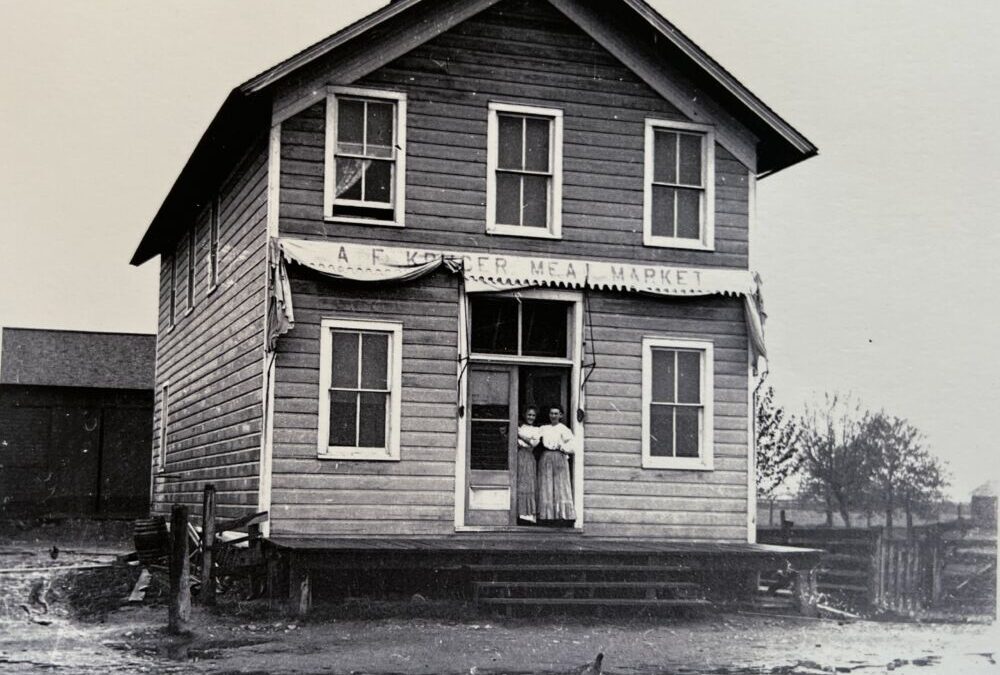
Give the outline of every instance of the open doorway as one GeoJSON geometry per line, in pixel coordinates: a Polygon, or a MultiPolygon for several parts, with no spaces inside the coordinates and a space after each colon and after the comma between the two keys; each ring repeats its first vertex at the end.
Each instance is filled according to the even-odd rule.
{"type": "MultiPolygon", "coordinates": [[[[548,298],[555,294],[549,293],[546,298],[489,296],[470,301],[470,357],[466,381],[468,406],[465,449],[464,525],[476,527],[526,529],[537,525],[537,521],[518,518],[517,490],[519,482],[518,428],[526,408],[533,407],[538,411],[536,425],[547,425],[549,409],[556,405],[567,412],[562,422],[576,432],[575,410],[579,402],[574,394],[579,371],[575,302],[548,298]]],[[[570,478],[575,495],[579,465],[570,460],[570,478]]],[[[573,527],[575,521],[557,521],[544,524],[573,527]]],[[[538,447],[535,459],[542,453],[538,447]]]]}

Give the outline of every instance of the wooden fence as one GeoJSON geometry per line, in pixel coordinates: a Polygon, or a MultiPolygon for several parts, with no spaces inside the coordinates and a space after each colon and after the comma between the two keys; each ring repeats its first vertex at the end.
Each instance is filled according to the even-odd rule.
{"type": "MultiPolygon", "coordinates": [[[[890,531],[879,528],[795,528],[786,523],[785,527],[758,529],[758,542],[822,549],[826,551],[816,572],[818,591],[835,604],[858,611],[876,609],[910,615],[927,610],[940,610],[958,614],[991,613],[996,592],[997,546],[996,530],[988,531],[972,527],[967,520],[890,531]]],[[[764,576],[762,580],[766,586],[780,575],[764,576]]]]}

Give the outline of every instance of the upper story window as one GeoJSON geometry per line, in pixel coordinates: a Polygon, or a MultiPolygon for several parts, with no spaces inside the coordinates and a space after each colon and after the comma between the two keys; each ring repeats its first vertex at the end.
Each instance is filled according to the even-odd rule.
{"type": "Polygon", "coordinates": [[[215,198],[210,206],[208,231],[208,247],[207,264],[208,292],[210,293],[217,287],[219,278],[219,220],[220,216],[219,212],[220,208],[219,199],[215,198]]]}
{"type": "Polygon", "coordinates": [[[325,217],[336,221],[402,226],[404,222],[406,102],[405,93],[335,87],[330,89],[327,101],[325,200],[325,217]]]}
{"type": "Polygon", "coordinates": [[[186,311],[189,312],[194,308],[196,301],[196,252],[197,234],[198,230],[195,226],[187,233],[186,288],[186,311]]]}
{"type": "Polygon", "coordinates": [[[173,328],[176,320],[176,251],[169,257],[168,266],[169,302],[168,311],[168,328],[173,328]]]}
{"type": "Polygon", "coordinates": [[[655,120],[646,120],[645,159],[644,245],[706,250],[714,250],[714,132],[710,126],[655,120]]]}
{"type": "Polygon", "coordinates": [[[324,320],[322,324],[319,429],[318,451],[321,458],[372,460],[398,460],[400,456],[400,440],[402,325],[397,323],[339,320],[324,320]]]}
{"type": "Polygon", "coordinates": [[[642,465],[647,468],[709,470],[713,469],[713,375],[714,371],[713,344],[707,341],[685,340],[662,338],[644,338],[642,365],[642,465]]]}
{"type": "Polygon", "coordinates": [[[489,107],[488,133],[487,228],[488,233],[547,238],[561,237],[562,143],[563,116],[561,110],[492,103],[489,107]]]}

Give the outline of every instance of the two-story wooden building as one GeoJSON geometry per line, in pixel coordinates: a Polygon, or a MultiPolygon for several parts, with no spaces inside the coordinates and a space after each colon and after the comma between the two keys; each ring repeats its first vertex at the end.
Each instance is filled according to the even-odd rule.
{"type": "Polygon", "coordinates": [[[132,264],[161,259],[153,504],[162,511],[175,501],[197,505],[203,484],[215,483],[224,510],[269,510],[268,540],[293,551],[419,537],[424,548],[500,548],[503,542],[574,542],[647,542],[754,552],[754,489],[751,400],[756,362],[763,354],[758,281],[749,266],[755,181],[816,154],[813,145],[642,0],[398,0],[234,89],[198,145],[138,247],[132,264]],[[530,405],[562,407],[577,443],[569,465],[574,518],[545,526],[516,517],[518,414],[530,405]]]}

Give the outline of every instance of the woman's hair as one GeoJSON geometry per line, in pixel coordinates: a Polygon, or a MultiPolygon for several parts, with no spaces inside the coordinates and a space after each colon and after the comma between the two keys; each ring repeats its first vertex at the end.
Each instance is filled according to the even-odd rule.
{"type": "Polygon", "coordinates": [[[547,412],[553,410],[551,409],[556,409],[563,415],[565,415],[565,411],[562,405],[558,404],[553,404],[549,406],[548,405],[547,412]]]}
{"type": "Polygon", "coordinates": [[[529,411],[534,411],[537,415],[539,411],[538,406],[534,405],[529,405],[522,409],[522,418],[526,416],[529,411]]]}

